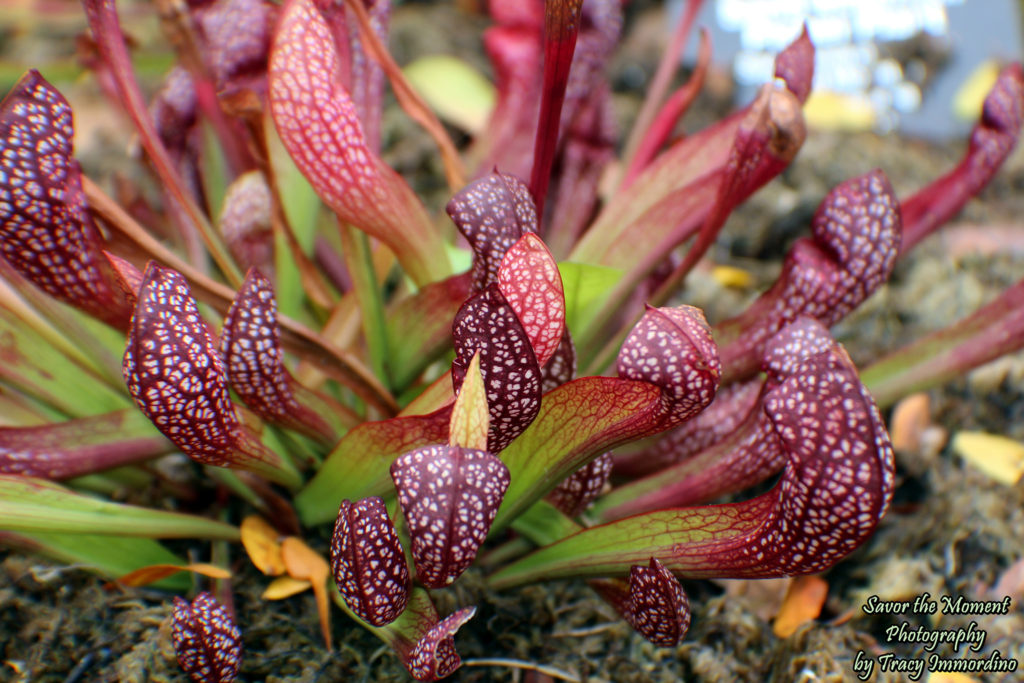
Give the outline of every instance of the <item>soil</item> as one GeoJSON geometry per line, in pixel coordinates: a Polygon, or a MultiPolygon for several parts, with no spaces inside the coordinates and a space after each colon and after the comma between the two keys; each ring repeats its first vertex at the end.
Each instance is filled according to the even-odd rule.
{"type": "MultiPolygon", "coordinates": [[[[888,652],[904,657],[923,657],[922,646],[887,643],[887,629],[905,620],[911,628],[952,629],[975,623],[988,634],[984,651],[1024,663],[1024,577],[1011,582],[1010,567],[1024,561],[1024,482],[1011,486],[995,481],[959,458],[941,438],[913,452],[901,452],[895,503],[871,541],[824,575],[830,589],[822,615],[786,639],[773,636],[770,620],[785,590],[784,582],[685,582],[694,616],[689,634],[676,649],[655,648],[635,633],[581,582],[560,582],[497,594],[488,591],[477,569],[437,596],[441,612],[476,603],[479,612],[455,638],[465,664],[451,681],[547,681],[558,672],[585,681],[852,681],[858,651],[873,657],[888,652]],[[1005,615],[943,617],[868,615],[861,608],[872,595],[885,600],[909,600],[920,593],[988,601],[1012,595],[1012,609],[1005,615]],[[547,673],[472,661],[498,658],[555,670],[547,673]]],[[[185,681],[175,662],[169,636],[170,597],[155,590],[111,591],[84,569],[58,565],[0,550],[0,681],[185,681]]],[[[1019,148],[991,185],[948,227],[923,243],[898,265],[892,281],[835,331],[858,364],[957,320],[1024,276],[1024,156],[1019,148]]],[[[943,145],[874,134],[812,131],[791,169],[748,202],[731,220],[711,257],[714,261],[747,269],[756,281],[746,290],[725,289],[708,278],[694,278],[686,300],[705,307],[713,321],[735,312],[777,272],[785,244],[806,229],[807,219],[827,189],[844,179],[881,166],[902,196],[956,163],[964,143],[943,145]]],[[[403,667],[388,648],[335,611],[332,653],[323,648],[311,594],[271,603],[258,599],[267,579],[239,559],[234,599],[246,649],[240,679],[250,681],[407,681],[403,667]]],[[[961,430],[980,430],[1024,441],[1024,355],[1015,354],[930,393],[933,421],[949,435],[961,430]]],[[[395,32],[405,58],[448,43],[430,27],[466,26],[457,35],[478,37],[482,19],[465,16],[447,4],[416,3],[397,12],[395,32]]],[[[641,89],[659,52],[635,33],[658,23],[657,8],[640,2],[630,22],[633,48],[615,61],[613,81],[641,89]]],[[[432,148],[417,131],[404,128],[400,143],[391,144],[388,158],[403,171],[435,172],[432,148]]],[[[718,96],[701,99],[686,126],[693,131],[719,114],[723,100],[718,96]]],[[[474,63],[486,68],[475,38],[460,45],[474,63]]],[[[1021,671],[1004,677],[973,674],[978,681],[1024,681],[1021,671]]],[[[636,109],[636,96],[624,93],[620,103],[624,115],[636,109]]],[[[877,673],[872,681],[904,681],[903,675],[877,673]]],[[[951,657],[948,644],[935,651],[951,657]]]]}

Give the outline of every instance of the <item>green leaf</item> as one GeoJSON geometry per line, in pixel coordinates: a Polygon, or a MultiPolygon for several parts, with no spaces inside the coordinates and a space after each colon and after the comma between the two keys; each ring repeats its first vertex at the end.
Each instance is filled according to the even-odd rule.
{"type": "Polygon", "coordinates": [[[238,529],[228,524],[195,516],[109,502],[77,493],[46,480],[10,475],[0,475],[0,529],[19,532],[77,533],[154,538],[187,538],[194,537],[233,540],[239,540],[238,529]]]}
{"type": "Polygon", "coordinates": [[[121,359],[124,349],[124,333],[93,316],[47,294],[15,274],[2,276],[12,280],[0,287],[0,308],[21,326],[28,328],[83,370],[120,394],[124,386],[121,371],[121,359]]]}
{"type": "Polygon", "coordinates": [[[466,272],[472,267],[473,257],[473,253],[471,250],[446,243],[446,251],[456,273],[462,273],[466,272]]]}
{"type": "Polygon", "coordinates": [[[298,495],[294,502],[301,519],[307,526],[326,522],[334,518],[343,499],[357,500],[373,495],[385,496],[394,489],[389,470],[391,463],[402,454],[427,445],[446,442],[448,437],[450,409],[446,407],[432,414],[393,418],[389,420],[365,423],[348,432],[329,455],[318,473],[298,495]]]}
{"type": "MultiPolygon", "coordinates": [[[[32,532],[28,533],[0,531],[0,544],[37,554],[62,563],[86,568],[108,578],[116,578],[143,567],[160,564],[184,565],[186,561],[168,550],[158,542],[148,538],[126,537],[73,533],[32,532]]],[[[178,592],[187,591],[192,585],[190,576],[179,573],[153,583],[152,587],[178,592]]]]}
{"type": "Polygon", "coordinates": [[[451,445],[480,450],[487,450],[487,440],[490,423],[486,393],[480,367],[480,354],[478,350],[472,358],[458,396],[455,402],[450,422],[449,441],[451,445]]]}
{"type": "Polygon", "coordinates": [[[212,216],[217,216],[221,214],[226,190],[230,179],[226,160],[216,130],[206,118],[201,118],[201,162],[203,187],[212,216]]]}
{"type": "Polygon", "coordinates": [[[563,539],[583,529],[581,525],[568,517],[545,500],[539,500],[514,520],[511,525],[514,530],[537,545],[547,545],[563,539]]]}
{"type": "Polygon", "coordinates": [[[276,230],[273,237],[274,242],[275,296],[281,314],[297,320],[304,321],[309,317],[305,309],[305,294],[301,284],[301,279],[296,261],[292,254],[289,242],[283,231],[276,230]]]}
{"type": "Polygon", "coordinates": [[[566,322],[571,331],[576,332],[582,329],[602,306],[607,297],[623,275],[623,269],[568,261],[558,263],[566,298],[566,322]]]}
{"type": "Polygon", "coordinates": [[[390,345],[386,331],[380,280],[374,266],[373,255],[368,236],[349,224],[339,223],[343,254],[361,314],[362,327],[370,359],[371,366],[376,376],[388,386],[390,383],[389,371],[390,345]]]}
{"type": "MultiPolygon", "coordinates": [[[[299,246],[306,256],[312,256],[316,233],[319,226],[323,206],[315,191],[293,162],[268,115],[264,126],[269,163],[285,217],[299,246]]],[[[298,266],[291,252],[291,246],[281,230],[274,230],[275,270],[275,294],[281,314],[300,320],[305,319],[304,298],[298,266]]]]}
{"type": "Polygon", "coordinates": [[[63,351],[56,348],[0,305],[0,351],[2,358],[0,365],[0,380],[44,403],[54,407],[70,417],[79,417],[115,411],[133,405],[125,392],[118,392],[70,359],[63,351]]]}
{"type": "Polygon", "coordinates": [[[410,386],[428,365],[432,363],[445,351],[451,348],[451,329],[452,321],[462,304],[471,295],[471,278],[467,272],[425,286],[415,293],[389,305],[385,317],[389,349],[388,367],[394,389],[400,393],[410,386]]]}
{"type": "Polygon", "coordinates": [[[570,577],[625,576],[633,564],[640,564],[652,557],[673,560],[666,564],[672,571],[692,578],[722,576],[726,573],[706,556],[713,545],[732,545],[755,531],[764,521],[761,515],[775,500],[763,497],[744,503],[652,512],[587,529],[538,551],[494,574],[489,582],[496,588],[501,589],[537,580],[570,577]],[[677,547],[685,550],[674,557],[677,547]]]}
{"type": "Polygon", "coordinates": [[[154,475],[138,467],[129,465],[108,470],[101,473],[84,475],[66,480],[61,483],[78,492],[97,495],[112,498],[122,494],[127,489],[141,490],[152,485],[155,478],[154,475]]]}
{"type": "Polygon", "coordinates": [[[315,191],[293,162],[268,115],[264,128],[270,164],[285,215],[304,253],[308,256],[312,254],[318,220],[322,204],[315,191]]]}
{"type": "Polygon", "coordinates": [[[0,381],[0,427],[20,427],[36,425],[59,421],[65,417],[51,407],[33,399],[26,395],[18,392],[12,391],[0,381]]]}
{"type": "Polygon", "coordinates": [[[500,529],[557,486],[565,477],[614,446],[650,433],[654,430],[661,405],[661,391],[655,386],[646,382],[606,377],[584,377],[563,385],[545,395],[537,419],[500,455],[510,471],[511,483],[491,529],[500,529]]]}

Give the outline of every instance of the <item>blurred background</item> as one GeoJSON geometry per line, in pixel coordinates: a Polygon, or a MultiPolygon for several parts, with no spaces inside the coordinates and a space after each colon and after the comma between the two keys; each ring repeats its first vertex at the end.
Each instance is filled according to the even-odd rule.
{"type": "MultiPolygon", "coordinates": [[[[814,94],[805,111],[815,127],[899,132],[938,140],[965,134],[976,117],[978,105],[1004,62],[1019,60],[1024,53],[1022,38],[1022,6],[1021,0],[707,0],[696,22],[710,29],[715,63],[729,70],[739,87],[737,99],[746,102],[758,86],[771,78],[775,54],[799,34],[805,22],[817,50],[814,94]]],[[[687,0],[671,0],[670,16],[679,16],[687,0]]],[[[692,64],[696,55],[696,45],[691,45],[687,59],[692,64]]]]}

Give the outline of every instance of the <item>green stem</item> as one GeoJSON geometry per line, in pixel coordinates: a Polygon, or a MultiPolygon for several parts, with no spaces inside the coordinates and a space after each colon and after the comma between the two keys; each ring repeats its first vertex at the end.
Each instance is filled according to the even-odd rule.
{"type": "Polygon", "coordinates": [[[344,258],[350,275],[362,315],[361,320],[368,350],[371,367],[377,377],[383,381],[389,390],[393,387],[388,366],[389,350],[381,292],[373,261],[373,256],[368,237],[365,233],[339,220],[339,226],[344,258]]]}
{"type": "Polygon", "coordinates": [[[919,340],[875,362],[860,372],[861,381],[870,390],[880,408],[889,406],[903,396],[946,383],[985,363],[1024,347],[1024,280],[1021,280],[969,317],[919,340]]]}
{"type": "Polygon", "coordinates": [[[544,546],[561,540],[583,529],[581,525],[569,518],[549,503],[543,500],[536,502],[514,520],[511,524],[513,529],[527,538],[538,546],[544,546]]]}

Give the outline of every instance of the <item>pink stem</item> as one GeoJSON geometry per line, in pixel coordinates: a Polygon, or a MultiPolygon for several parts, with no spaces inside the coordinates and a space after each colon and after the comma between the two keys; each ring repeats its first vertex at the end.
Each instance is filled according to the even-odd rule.
{"type": "Polygon", "coordinates": [[[668,138],[676,124],[685,113],[703,87],[711,54],[711,44],[706,30],[702,29],[700,49],[697,64],[693,73],[687,83],[673,93],[658,113],[634,154],[622,182],[622,189],[628,188],[640,173],[645,169],[668,138]]]}
{"type": "Polygon", "coordinates": [[[686,9],[682,15],[667,49],[663,54],[643,104],[627,141],[623,158],[628,168],[633,166],[632,160],[640,146],[643,138],[655,119],[658,108],[664,99],[686,44],[687,37],[691,29],[704,0],[689,0],[686,9]]]}

